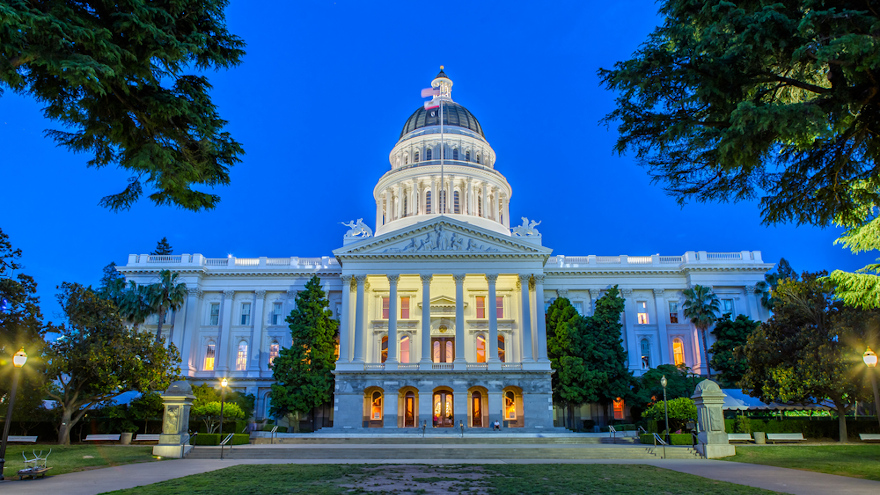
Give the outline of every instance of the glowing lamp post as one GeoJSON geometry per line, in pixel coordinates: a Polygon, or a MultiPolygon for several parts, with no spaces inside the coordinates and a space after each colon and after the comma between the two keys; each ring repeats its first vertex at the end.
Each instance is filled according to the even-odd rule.
{"type": "Polygon", "coordinates": [[[877,418],[880,424],[880,392],[878,392],[878,387],[875,370],[878,361],[878,357],[870,347],[868,347],[863,356],[863,361],[869,369],[868,371],[871,381],[873,390],[874,400],[875,414],[877,418]]]}
{"type": "Polygon", "coordinates": [[[223,411],[225,399],[225,395],[226,389],[228,385],[228,381],[225,377],[221,382],[221,397],[220,420],[220,442],[221,440],[220,458],[222,461],[223,457],[223,451],[224,447],[223,442],[223,411]]]}
{"type": "Polygon", "coordinates": [[[17,390],[20,372],[27,360],[27,355],[22,347],[13,357],[13,366],[14,364],[13,378],[7,413],[4,425],[2,440],[0,443],[0,480],[4,479],[3,474],[3,470],[5,466],[5,457],[9,430],[12,420],[15,397],[17,390]]]}
{"type": "Polygon", "coordinates": [[[670,442],[670,437],[668,417],[668,406],[666,396],[666,388],[668,382],[664,374],[660,381],[660,383],[663,389],[664,406],[665,422],[665,429],[666,431],[665,440],[668,445],[670,442]]]}

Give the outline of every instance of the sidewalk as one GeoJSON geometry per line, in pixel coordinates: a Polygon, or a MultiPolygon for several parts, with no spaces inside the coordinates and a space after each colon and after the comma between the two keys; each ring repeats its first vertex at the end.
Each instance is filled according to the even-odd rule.
{"type": "Polygon", "coordinates": [[[282,459],[278,460],[257,459],[241,460],[189,460],[185,459],[135,464],[67,474],[35,480],[13,481],[0,482],[0,493],[14,493],[18,495],[43,495],[47,494],[90,495],[139,486],[242,464],[485,464],[638,464],[649,465],[718,480],[775,491],[800,495],[826,495],[830,493],[845,493],[849,495],[875,495],[880,493],[880,482],[760,465],[712,460],[649,460],[635,459],[617,460],[613,459],[557,460],[510,460],[486,459],[464,460],[413,459],[408,461],[375,459],[351,461],[340,461],[331,459],[303,460],[282,459]]]}

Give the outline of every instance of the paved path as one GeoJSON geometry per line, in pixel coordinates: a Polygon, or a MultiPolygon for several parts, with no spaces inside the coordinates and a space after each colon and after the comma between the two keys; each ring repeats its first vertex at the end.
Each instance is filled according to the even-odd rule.
{"type": "Polygon", "coordinates": [[[0,492],[21,495],[61,494],[68,495],[91,495],[149,484],[157,482],[243,464],[484,464],[635,464],[650,465],[709,478],[786,493],[802,495],[826,495],[830,493],[844,493],[848,495],[875,495],[880,493],[880,482],[760,465],[712,460],[645,460],[641,459],[533,460],[524,459],[512,460],[483,459],[479,460],[454,460],[414,459],[406,461],[377,459],[368,460],[300,459],[263,460],[197,460],[187,459],[134,464],[55,476],[44,479],[0,482],[0,492]]]}

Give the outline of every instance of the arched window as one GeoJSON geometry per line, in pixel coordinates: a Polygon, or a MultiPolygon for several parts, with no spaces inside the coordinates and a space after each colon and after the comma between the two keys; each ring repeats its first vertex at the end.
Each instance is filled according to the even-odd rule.
{"type": "Polygon", "coordinates": [[[408,165],[409,161],[409,159],[408,155],[405,155],[404,158],[404,165],[408,165]]]}
{"type": "Polygon", "coordinates": [[[457,148],[453,148],[452,155],[453,155],[452,158],[454,160],[458,160],[459,158],[459,152],[457,148]]]}
{"type": "Polygon", "coordinates": [[[682,340],[676,337],[673,342],[673,346],[674,364],[677,366],[684,365],[685,361],[684,348],[682,340]]]}
{"type": "Polygon", "coordinates": [[[503,336],[499,335],[498,338],[498,355],[499,359],[502,363],[505,362],[505,340],[503,336]]]}
{"type": "Polygon", "coordinates": [[[646,370],[650,368],[650,344],[648,339],[644,338],[640,340],[641,353],[642,369],[646,370]]]}
{"type": "Polygon", "coordinates": [[[280,346],[277,341],[273,341],[270,345],[269,359],[269,363],[270,367],[274,362],[274,359],[277,358],[280,352],[280,346]]]}
{"type": "Polygon", "coordinates": [[[459,191],[454,191],[453,196],[453,213],[458,214],[460,213],[460,206],[459,191]]]}
{"type": "Polygon", "coordinates": [[[381,342],[381,363],[385,363],[388,357],[388,338],[387,336],[383,336],[381,342]]]}
{"type": "Polygon", "coordinates": [[[483,210],[482,197],[478,195],[477,200],[477,212],[478,216],[483,216],[483,210]]]}
{"type": "Polygon", "coordinates": [[[476,357],[478,363],[486,363],[486,340],[484,336],[478,335],[476,339],[476,357]]]}
{"type": "Polygon", "coordinates": [[[430,191],[426,191],[425,196],[425,210],[426,214],[431,214],[432,212],[432,192],[430,191]]]}
{"type": "Polygon", "coordinates": [[[215,362],[215,345],[213,342],[209,342],[206,347],[206,352],[205,356],[204,367],[203,367],[205,371],[213,371],[215,362]]]}
{"type": "Polygon", "coordinates": [[[371,398],[371,420],[381,420],[383,412],[382,401],[383,403],[382,393],[378,391],[373,391],[371,398]]]}
{"type": "Polygon", "coordinates": [[[425,159],[428,160],[432,160],[433,153],[432,152],[432,148],[427,148],[426,151],[425,159]]]}
{"type": "Polygon", "coordinates": [[[410,339],[408,336],[404,336],[400,342],[400,354],[399,363],[410,363],[410,339]]]}
{"type": "Polygon", "coordinates": [[[405,402],[404,406],[405,412],[404,423],[404,427],[416,427],[416,419],[415,396],[414,392],[410,391],[405,393],[405,402]]]}
{"type": "Polygon", "coordinates": [[[480,392],[475,391],[472,395],[472,427],[482,427],[482,403],[481,396],[480,392]]]}
{"type": "Polygon", "coordinates": [[[415,151],[414,154],[413,162],[417,164],[420,160],[420,153],[419,151],[415,151]]]}
{"type": "Polygon", "coordinates": [[[465,155],[465,161],[470,161],[471,155],[470,150],[466,150],[465,155]]]}
{"type": "Polygon", "coordinates": [[[403,217],[408,216],[408,199],[407,195],[404,195],[403,200],[403,217]]]}
{"type": "Polygon", "coordinates": [[[477,153],[476,158],[477,163],[481,164],[482,163],[481,159],[481,155],[477,153]]]}
{"type": "Polygon", "coordinates": [[[446,192],[445,190],[441,190],[439,194],[439,203],[438,212],[441,213],[446,213],[446,192]]]}
{"type": "Polygon", "coordinates": [[[241,371],[246,370],[247,362],[247,351],[248,345],[246,341],[242,340],[239,344],[238,347],[236,363],[236,370],[241,371]]]}
{"type": "Polygon", "coordinates": [[[516,409],[515,393],[511,391],[506,391],[504,397],[504,420],[516,420],[517,416],[516,409]]]}

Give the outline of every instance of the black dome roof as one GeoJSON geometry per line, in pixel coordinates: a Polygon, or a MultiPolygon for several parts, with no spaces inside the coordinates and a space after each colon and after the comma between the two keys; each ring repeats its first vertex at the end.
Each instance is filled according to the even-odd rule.
{"type": "MultiPolygon", "coordinates": [[[[473,114],[464,107],[454,102],[445,102],[443,105],[443,121],[444,125],[461,127],[468,129],[477,133],[485,139],[481,125],[473,114]]],[[[400,134],[401,138],[408,133],[417,129],[430,126],[440,126],[439,118],[440,108],[435,108],[427,110],[420,106],[407,120],[400,134]]]]}

